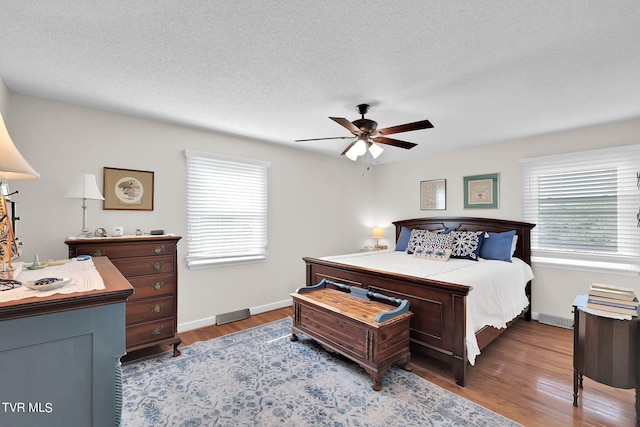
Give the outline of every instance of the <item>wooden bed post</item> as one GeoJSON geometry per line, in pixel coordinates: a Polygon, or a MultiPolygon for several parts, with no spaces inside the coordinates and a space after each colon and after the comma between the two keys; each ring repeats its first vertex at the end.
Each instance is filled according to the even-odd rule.
{"type": "Polygon", "coordinates": [[[461,386],[464,387],[466,383],[466,369],[468,361],[466,347],[466,298],[455,294],[453,297],[454,326],[453,359],[452,366],[456,383],[461,386]]]}

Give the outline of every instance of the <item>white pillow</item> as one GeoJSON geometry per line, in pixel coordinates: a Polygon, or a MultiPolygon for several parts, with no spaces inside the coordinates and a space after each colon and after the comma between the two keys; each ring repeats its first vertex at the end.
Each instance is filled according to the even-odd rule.
{"type": "Polygon", "coordinates": [[[451,249],[440,248],[426,247],[419,246],[415,248],[413,255],[414,257],[433,260],[440,261],[448,261],[451,255],[452,251],[451,249]]]}

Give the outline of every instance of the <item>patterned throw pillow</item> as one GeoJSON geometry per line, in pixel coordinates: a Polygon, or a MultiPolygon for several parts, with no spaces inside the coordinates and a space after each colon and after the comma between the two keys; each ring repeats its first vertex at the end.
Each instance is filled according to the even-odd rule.
{"type": "Polygon", "coordinates": [[[414,253],[416,247],[421,246],[425,248],[436,248],[451,249],[452,241],[450,234],[440,234],[425,230],[415,229],[411,231],[411,236],[407,248],[407,253],[411,254],[414,253]]]}
{"type": "Polygon", "coordinates": [[[451,258],[457,258],[475,260],[479,260],[479,251],[484,238],[484,231],[477,232],[473,231],[452,231],[448,234],[452,236],[452,251],[451,258]]]}
{"type": "Polygon", "coordinates": [[[425,248],[421,246],[415,247],[414,257],[439,261],[448,261],[451,255],[451,249],[435,248],[425,248]]]}

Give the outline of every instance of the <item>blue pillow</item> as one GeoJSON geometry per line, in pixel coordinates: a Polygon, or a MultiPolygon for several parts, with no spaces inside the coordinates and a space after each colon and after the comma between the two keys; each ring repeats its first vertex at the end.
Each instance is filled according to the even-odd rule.
{"type": "Polygon", "coordinates": [[[397,241],[396,247],[395,250],[398,251],[406,251],[410,238],[411,232],[412,231],[403,226],[401,229],[400,235],[397,241]]]}
{"type": "Polygon", "coordinates": [[[480,249],[480,257],[486,259],[497,260],[511,262],[512,247],[513,239],[516,233],[515,229],[510,231],[501,233],[489,232],[487,237],[486,235],[480,249]]]}

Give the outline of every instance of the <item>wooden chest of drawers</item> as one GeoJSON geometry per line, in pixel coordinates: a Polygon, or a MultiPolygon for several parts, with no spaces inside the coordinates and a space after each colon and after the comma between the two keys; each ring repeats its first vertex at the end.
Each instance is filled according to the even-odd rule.
{"type": "Polygon", "coordinates": [[[69,258],[80,255],[107,256],[133,286],[135,290],[134,294],[128,299],[126,307],[126,350],[129,352],[147,347],[164,344],[173,345],[174,356],[181,354],[177,348],[181,341],[177,333],[177,243],[182,237],[178,236],[155,236],[135,237],[77,239],[72,239],[65,241],[69,248],[69,258]]]}

